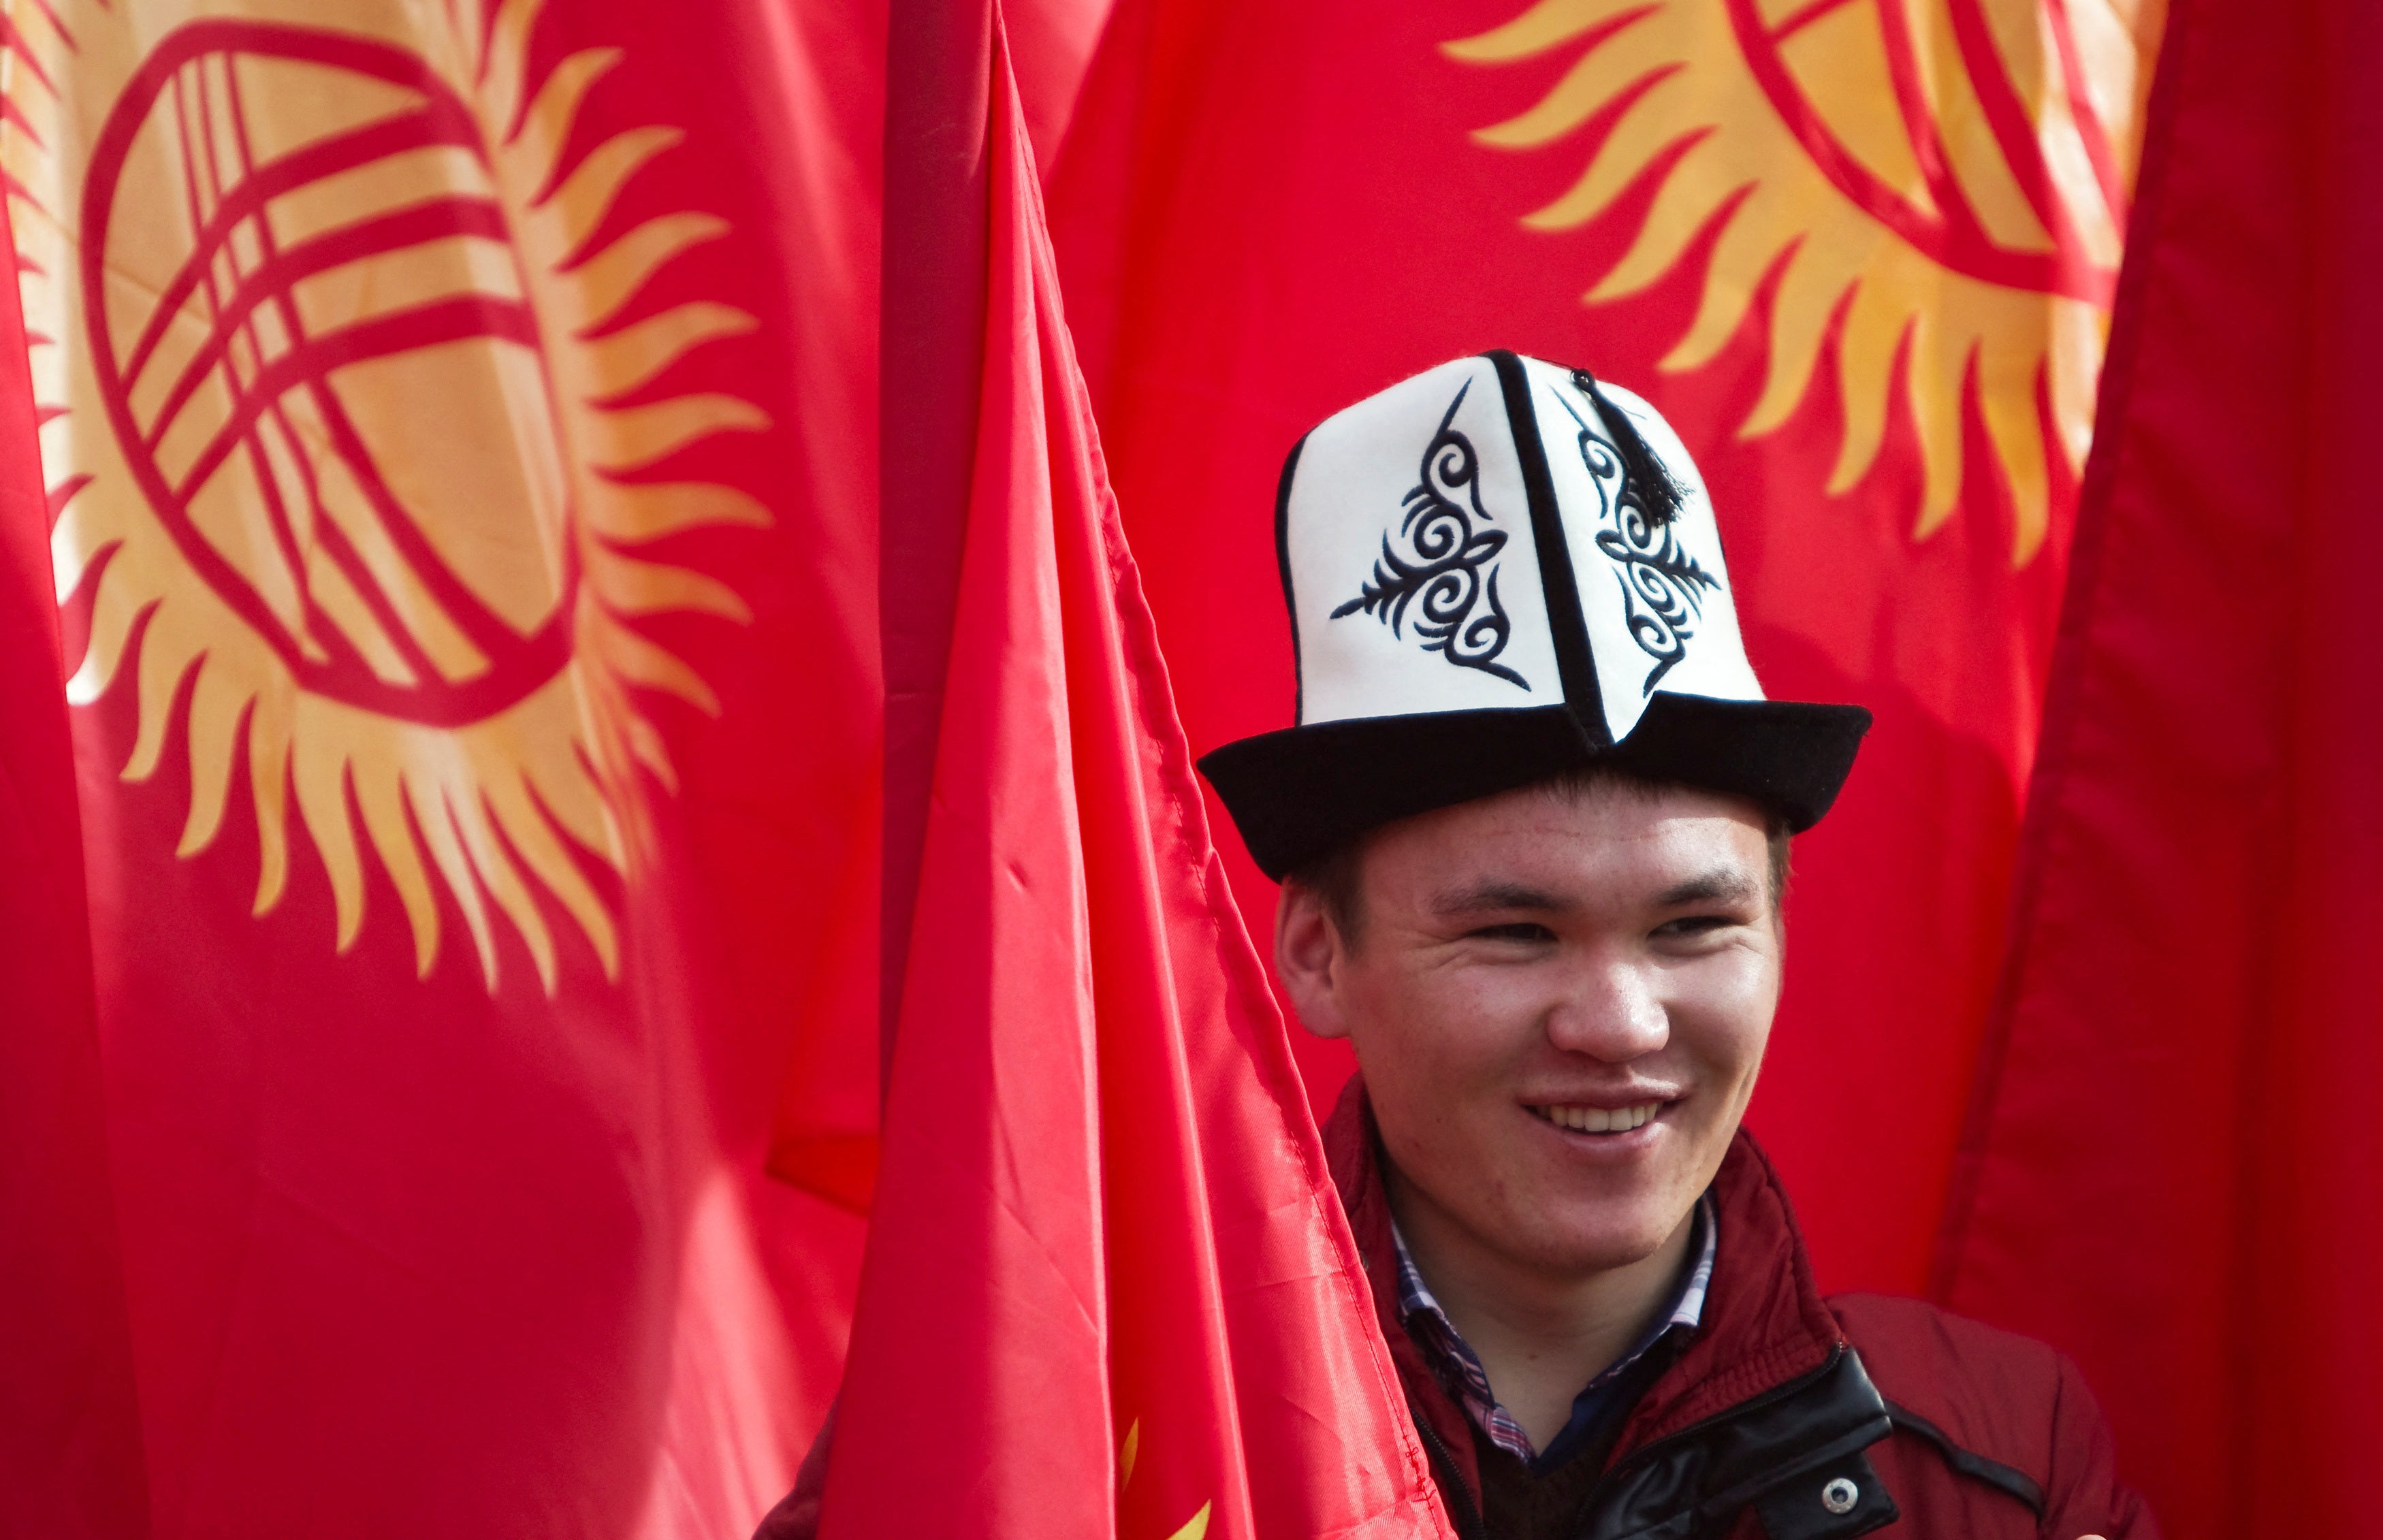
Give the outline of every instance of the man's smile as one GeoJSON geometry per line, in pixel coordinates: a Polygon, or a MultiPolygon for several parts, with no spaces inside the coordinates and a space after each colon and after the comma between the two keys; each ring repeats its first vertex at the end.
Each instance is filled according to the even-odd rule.
{"type": "Polygon", "coordinates": [[[1662,1101],[1649,1101],[1619,1107],[1602,1107],[1574,1104],[1526,1104],[1526,1110],[1541,1120],[1572,1131],[1594,1134],[1624,1133],[1638,1128],[1660,1114],[1669,1103],[1662,1101]]]}

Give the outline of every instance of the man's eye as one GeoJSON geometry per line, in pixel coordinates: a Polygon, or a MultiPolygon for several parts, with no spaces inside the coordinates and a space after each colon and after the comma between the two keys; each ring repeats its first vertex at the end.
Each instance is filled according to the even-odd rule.
{"type": "Polygon", "coordinates": [[[1685,938],[1701,936],[1734,925],[1738,922],[1731,917],[1717,915],[1700,915],[1680,918],[1659,927],[1654,933],[1658,936],[1679,937],[1685,938]]]}
{"type": "Polygon", "coordinates": [[[1543,925],[1523,922],[1481,927],[1468,933],[1470,938],[1523,942],[1543,942],[1555,941],[1554,931],[1543,925]]]}

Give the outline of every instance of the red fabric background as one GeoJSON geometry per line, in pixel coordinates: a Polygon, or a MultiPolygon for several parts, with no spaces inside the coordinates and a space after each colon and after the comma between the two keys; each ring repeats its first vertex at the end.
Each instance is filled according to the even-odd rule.
{"type": "Polygon", "coordinates": [[[2383,18],[2352,0],[2278,7],[2238,0],[2185,0],[2175,11],[2077,551],[2027,843],[2008,992],[1989,1053],[1939,1287],[1953,1306],[2045,1336],[2077,1352],[2118,1423],[2122,1457],[2181,1540],[2366,1534],[2377,1528],[2364,1454],[2382,1440],[2383,1127],[2374,1110],[2383,1074],[2383,540],[2370,458],[2383,392],[2383,18]]]}
{"type": "MultiPolygon", "coordinates": [[[[445,889],[438,964],[421,979],[395,888],[367,853],[364,926],[352,950],[336,952],[329,881],[309,838],[293,829],[289,892],[254,918],[259,845],[241,759],[224,827],[203,853],[176,856],[190,795],[186,678],[156,774],[122,781],[142,680],[131,666],[73,723],[105,1071],[105,1115],[155,1535],[742,1535],[786,1485],[835,1386],[861,1234],[854,1215],[760,1174],[780,1089],[791,1077],[814,1130],[874,1132],[874,912],[841,886],[873,892],[876,832],[873,397],[876,177],[884,22],[881,7],[549,6],[529,42],[534,80],[575,49],[618,46],[624,56],[588,92],[565,163],[626,129],[668,123],[686,138],[627,184],[604,232],[688,208],[724,216],[731,229],[663,267],[619,319],[627,324],[691,300],[735,304],[758,325],[675,362],[639,399],[726,389],[758,403],[770,428],[705,439],[653,470],[741,487],[771,509],[773,524],[680,532],[648,550],[730,583],[754,612],[749,627],[691,613],[639,620],[717,691],[718,717],[661,696],[647,701],[679,771],[676,795],[657,791],[653,865],[614,900],[623,972],[611,982],[574,923],[549,906],[561,970],[549,996],[513,931],[500,924],[493,993],[445,889]]],[[[9,1117],[6,1192],[36,1179],[61,1206],[89,1197],[82,1162],[103,1122],[78,1090],[73,871],[51,862],[39,945],[53,951],[56,1037],[33,1035],[8,977],[8,1053],[56,1055],[0,1096],[48,1084],[71,1137],[30,1152],[40,1119],[9,1117]]],[[[55,693],[55,668],[19,598],[48,588],[42,543],[19,507],[35,449],[29,421],[6,410],[8,680],[55,693]]],[[[56,1350],[105,1350],[106,1286],[92,1281],[85,1314],[58,1315],[46,1276],[8,1268],[0,1317],[56,1332],[56,1350]]],[[[105,1459],[109,1495],[137,1507],[142,1471],[93,1377],[83,1448],[47,1447],[62,1460],[105,1459]]],[[[46,838],[72,829],[71,805],[35,775],[46,838]]],[[[10,753],[42,746],[39,714],[8,721],[10,753]]],[[[62,1268],[99,1257],[89,1232],[52,1255],[62,1268]]],[[[91,610],[88,585],[68,607],[69,656],[91,610]]]]}
{"type": "MultiPolygon", "coordinates": [[[[6,1532],[71,1540],[126,1540],[147,1534],[147,1497],[113,1192],[110,1185],[79,814],[48,553],[46,499],[32,441],[35,421],[20,312],[0,304],[0,1488],[11,1493],[6,1532]]],[[[13,243],[0,246],[13,285],[13,243]]]]}

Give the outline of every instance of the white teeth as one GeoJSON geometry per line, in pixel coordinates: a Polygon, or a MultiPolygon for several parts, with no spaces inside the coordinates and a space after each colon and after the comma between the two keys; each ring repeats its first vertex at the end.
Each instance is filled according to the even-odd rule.
{"type": "Polygon", "coordinates": [[[1561,1104],[1537,1107],[1533,1110],[1550,1122],[1572,1130],[1591,1133],[1625,1132],[1642,1127],[1661,1110],[1662,1103],[1651,1103],[1618,1109],[1611,1109],[1561,1104]]]}

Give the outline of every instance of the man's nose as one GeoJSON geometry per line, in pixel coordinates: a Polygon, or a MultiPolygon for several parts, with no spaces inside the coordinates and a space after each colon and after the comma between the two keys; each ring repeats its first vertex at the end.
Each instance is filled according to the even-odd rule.
{"type": "Polygon", "coordinates": [[[1669,1037],[1669,1015],[1649,971],[1624,959],[1584,959],[1546,1017],[1546,1029],[1550,1044],[1564,1052],[1580,1053],[1610,1063],[1623,1063],[1663,1048],[1669,1037]]]}

